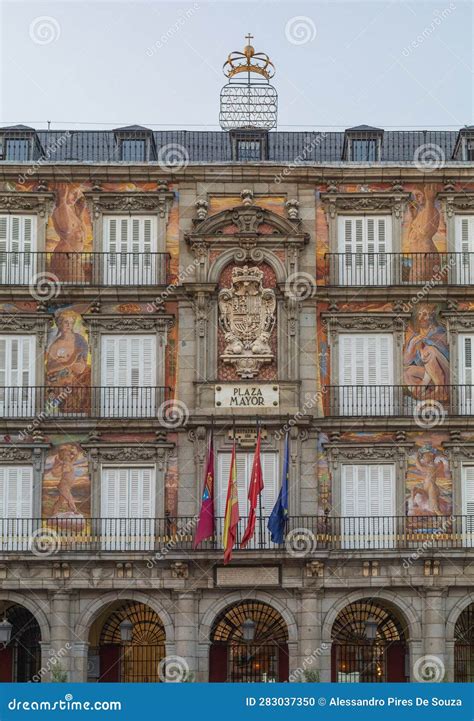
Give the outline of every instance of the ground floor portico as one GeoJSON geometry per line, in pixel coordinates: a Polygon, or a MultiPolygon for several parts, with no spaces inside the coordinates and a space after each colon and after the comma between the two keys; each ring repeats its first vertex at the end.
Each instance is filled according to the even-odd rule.
{"type": "Polygon", "coordinates": [[[62,583],[60,587],[45,583],[34,588],[9,590],[4,580],[0,589],[0,614],[9,637],[0,653],[1,681],[47,681],[65,675],[72,682],[170,682],[175,681],[228,682],[263,681],[402,682],[428,680],[474,681],[474,591],[468,587],[428,584],[385,584],[362,580],[349,586],[325,577],[308,578],[297,587],[288,583],[295,569],[280,574],[280,585],[269,587],[255,585],[215,588],[216,575],[194,577],[191,563],[186,572],[174,566],[182,575],[153,586],[140,578],[121,579],[101,585],[62,583]]]}

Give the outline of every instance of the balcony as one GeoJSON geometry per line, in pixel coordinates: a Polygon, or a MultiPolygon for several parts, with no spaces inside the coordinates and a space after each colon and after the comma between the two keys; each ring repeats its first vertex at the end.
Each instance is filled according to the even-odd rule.
{"type": "Polygon", "coordinates": [[[44,252],[0,252],[0,286],[28,286],[41,283],[41,275],[48,274],[44,281],[57,282],[66,286],[87,286],[96,287],[119,286],[140,286],[167,285],[169,273],[169,255],[165,253],[139,252],[68,253],[44,252]]]}
{"type": "Polygon", "coordinates": [[[157,418],[160,406],[170,398],[170,389],[164,386],[152,387],[72,387],[37,386],[33,387],[0,387],[0,417],[8,419],[21,419],[38,417],[42,420],[53,419],[108,418],[112,419],[123,418],[157,418]]]}
{"type": "MultiPolygon", "coordinates": [[[[474,548],[474,515],[466,516],[394,516],[356,517],[296,516],[288,518],[285,544],[280,546],[272,542],[267,527],[268,518],[257,518],[255,536],[245,549],[238,548],[247,523],[247,518],[240,519],[235,548],[236,555],[244,555],[250,552],[279,552],[295,558],[309,558],[319,551],[356,550],[392,550],[404,552],[421,548],[437,550],[474,548]]],[[[0,519],[0,552],[15,553],[35,552],[39,546],[44,556],[49,546],[51,553],[64,552],[114,552],[118,551],[153,552],[157,560],[162,560],[169,555],[183,552],[187,555],[193,551],[193,536],[197,521],[196,517],[170,517],[161,519],[145,518],[66,518],[40,519],[20,518],[0,519]]],[[[223,517],[216,519],[215,538],[204,541],[195,552],[222,553],[223,517]]]]}
{"type": "Polygon", "coordinates": [[[474,385],[425,386],[417,385],[378,386],[346,385],[337,386],[333,385],[324,387],[324,399],[325,415],[332,417],[356,417],[385,416],[422,418],[425,413],[438,414],[440,422],[445,415],[464,416],[474,415],[474,385]]]}
{"type": "Polygon", "coordinates": [[[398,286],[452,285],[463,286],[474,284],[474,253],[468,252],[458,253],[326,253],[326,276],[328,285],[338,287],[375,287],[398,286]]]}

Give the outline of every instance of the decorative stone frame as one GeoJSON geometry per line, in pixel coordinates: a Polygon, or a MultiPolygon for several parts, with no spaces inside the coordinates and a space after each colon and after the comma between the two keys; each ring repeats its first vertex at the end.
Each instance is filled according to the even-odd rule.
{"type": "Polygon", "coordinates": [[[139,191],[123,192],[110,192],[94,191],[85,193],[92,218],[94,251],[103,252],[104,217],[108,215],[138,216],[143,215],[151,215],[157,218],[157,241],[156,252],[166,252],[166,232],[170,209],[174,199],[174,193],[169,191],[166,186],[161,186],[158,191],[143,192],[139,191]]]}
{"type": "Polygon", "coordinates": [[[332,470],[332,508],[341,508],[341,495],[342,465],[368,465],[395,464],[395,515],[405,515],[405,483],[408,459],[409,454],[413,448],[413,444],[408,442],[401,442],[395,439],[393,441],[373,444],[354,443],[341,441],[325,443],[324,448],[327,454],[329,464],[332,470]]]}
{"type": "Polygon", "coordinates": [[[448,341],[450,353],[450,385],[456,385],[459,383],[460,369],[459,346],[458,334],[469,333],[474,334],[474,313],[466,312],[445,311],[441,313],[442,317],[446,319],[447,323],[447,327],[448,341]]]}
{"type": "Polygon", "coordinates": [[[87,453],[91,486],[91,517],[101,517],[101,502],[102,470],[103,466],[112,467],[124,467],[128,468],[135,467],[152,466],[155,471],[155,518],[165,518],[165,479],[170,451],[174,446],[168,443],[144,443],[121,445],[114,443],[89,442],[80,444],[87,453]]]}
{"type": "MultiPolygon", "coordinates": [[[[300,487],[297,481],[301,476],[301,454],[302,445],[308,438],[308,433],[305,429],[299,430],[294,426],[290,431],[289,497],[289,503],[292,515],[299,515],[301,511],[300,487]]],[[[194,446],[196,484],[194,494],[196,501],[196,512],[199,512],[202,493],[202,484],[207,458],[207,426],[200,425],[188,431],[188,439],[194,446]]],[[[285,435],[280,430],[274,432],[270,426],[266,429],[263,423],[262,432],[261,452],[277,452],[280,460],[284,458],[285,435]]],[[[231,452],[233,446],[232,431],[227,424],[222,430],[214,428],[214,449],[216,468],[216,484],[217,482],[217,461],[218,453],[224,451],[231,452]]],[[[252,452],[256,446],[239,442],[239,432],[245,426],[240,420],[235,429],[237,452],[241,451],[252,452]]],[[[280,482],[282,469],[281,462],[278,470],[277,489],[280,482]]],[[[251,430],[256,430],[254,425],[251,430]]]]}
{"type": "MultiPolygon", "coordinates": [[[[38,443],[25,443],[18,446],[6,446],[0,447],[0,465],[11,466],[15,465],[32,466],[33,470],[33,485],[32,514],[33,518],[41,518],[42,502],[42,487],[43,473],[45,464],[46,452],[51,447],[49,443],[36,442],[38,443]]],[[[25,426],[29,425],[25,422],[25,426]]]]}
{"type": "Polygon", "coordinates": [[[156,368],[157,366],[156,386],[165,386],[166,362],[165,354],[168,330],[172,327],[174,320],[173,316],[165,315],[151,315],[147,316],[131,315],[102,315],[86,314],[82,317],[88,328],[92,360],[92,386],[100,386],[101,370],[101,336],[107,334],[139,335],[148,333],[156,335],[157,341],[156,368]]]}
{"type": "Polygon", "coordinates": [[[338,253],[338,217],[343,216],[387,215],[392,217],[392,252],[402,252],[402,223],[405,209],[410,197],[410,193],[396,190],[379,192],[338,192],[337,188],[333,191],[321,193],[320,199],[325,208],[329,234],[329,252],[338,253]]]}
{"type": "Polygon", "coordinates": [[[309,234],[302,231],[302,222],[298,215],[298,202],[294,200],[286,202],[287,219],[255,204],[252,191],[243,190],[241,194],[243,204],[207,217],[207,201],[199,200],[197,204],[197,217],[193,220],[194,229],[184,237],[194,255],[196,262],[194,277],[185,287],[191,293],[195,308],[197,343],[197,360],[196,377],[213,380],[217,377],[218,308],[216,288],[222,271],[229,263],[268,264],[275,273],[277,285],[281,292],[277,294],[277,368],[286,368],[286,376],[277,380],[298,381],[299,353],[289,354],[290,343],[297,349],[299,344],[298,304],[285,287],[288,277],[298,272],[299,254],[309,239],[309,234]],[[261,233],[258,228],[263,224],[272,228],[274,233],[261,233]],[[274,253],[275,246],[285,252],[285,260],[280,258],[274,253]],[[224,229],[235,225],[235,233],[225,233],[224,229]],[[211,250],[220,252],[215,259],[211,259],[211,250]]]}
{"type": "Polygon", "coordinates": [[[11,192],[0,192],[0,214],[9,214],[13,213],[33,215],[37,216],[36,231],[36,251],[41,252],[45,250],[46,246],[46,235],[48,219],[54,205],[54,194],[47,192],[32,192],[15,191],[11,192]]]}
{"type": "Polygon", "coordinates": [[[0,314],[0,334],[23,335],[28,335],[35,336],[36,340],[35,365],[35,386],[43,386],[45,383],[45,357],[44,353],[46,345],[46,341],[48,328],[51,324],[53,318],[48,314],[28,314],[8,315],[0,314]]]}
{"type": "Polygon", "coordinates": [[[456,252],[456,215],[474,215],[474,193],[470,192],[447,192],[439,193],[437,197],[440,200],[445,213],[446,221],[446,226],[447,248],[448,252],[456,252]]]}
{"type": "Polygon", "coordinates": [[[328,313],[320,314],[328,329],[328,340],[331,356],[331,374],[330,379],[331,385],[339,385],[339,335],[343,333],[360,334],[365,335],[377,333],[391,333],[394,338],[394,348],[393,369],[394,385],[398,385],[396,381],[402,377],[404,336],[407,321],[410,317],[410,313],[372,313],[365,315],[358,313],[328,313]]]}
{"type": "Polygon", "coordinates": [[[474,441],[465,440],[461,440],[455,436],[452,440],[443,442],[443,448],[447,451],[452,478],[453,498],[453,515],[462,515],[462,472],[463,466],[470,465],[474,466],[474,441]]]}

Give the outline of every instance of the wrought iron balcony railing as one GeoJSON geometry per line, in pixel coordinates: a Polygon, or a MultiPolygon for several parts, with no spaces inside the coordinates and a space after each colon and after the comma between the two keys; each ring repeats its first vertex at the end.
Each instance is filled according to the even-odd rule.
{"type": "Polygon", "coordinates": [[[352,287],[356,286],[379,287],[391,286],[458,285],[474,285],[474,252],[434,253],[355,253],[326,253],[326,271],[327,281],[330,286],[352,287]]]}
{"type": "Polygon", "coordinates": [[[341,385],[337,386],[326,386],[323,393],[325,415],[339,417],[395,416],[420,418],[420,420],[438,417],[440,423],[445,415],[474,415],[474,385],[456,385],[434,386],[412,385],[341,385]]]}
{"type": "Polygon", "coordinates": [[[92,286],[96,287],[119,286],[146,286],[167,284],[169,275],[169,254],[149,252],[73,252],[69,253],[59,252],[0,252],[0,286],[33,286],[48,283],[52,284],[56,283],[69,286],[92,286]]]}
{"type": "Polygon", "coordinates": [[[39,417],[43,420],[50,418],[58,419],[93,418],[157,418],[162,404],[170,398],[169,388],[164,386],[152,387],[107,387],[38,386],[34,387],[0,387],[0,418],[14,419],[39,417]]]}
{"type": "MultiPolygon", "coordinates": [[[[297,558],[307,558],[318,551],[333,550],[398,550],[402,552],[419,549],[451,549],[474,548],[474,516],[452,516],[389,516],[359,517],[293,516],[288,519],[285,543],[281,545],[272,543],[267,526],[268,518],[257,518],[255,535],[246,548],[240,550],[240,541],[247,523],[247,518],[240,519],[235,548],[237,554],[253,551],[279,552],[297,558]]],[[[160,518],[69,518],[44,519],[16,518],[0,519],[0,552],[31,552],[37,555],[52,555],[59,552],[145,551],[158,561],[164,559],[170,554],[183,551],[188,555],[193,551],[193,539],[198,517],[160,518]]],[[[197,552],[222,552],[224,518],[217,517],[215,536],[199,545],[197,552]]]]}

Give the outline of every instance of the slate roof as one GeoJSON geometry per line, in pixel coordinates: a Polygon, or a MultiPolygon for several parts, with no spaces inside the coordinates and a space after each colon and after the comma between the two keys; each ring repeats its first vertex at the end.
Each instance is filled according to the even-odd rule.
{"type": "MultiPolygon", "coordinates": [[[[104,163],[121,162],[118,151],[116,130],[36,130],[43,151],[52,147],[55,151],[49,153],[47,163],[64,162],[91,163],[104,163]]],[[[343,162],[344,132],[270,131],[268,135],[268,161],[276,163],[318,164],[343,162]]],[[[151,132],[159,156],[161,148],[168,145],[178,145],[184,147],[191,163],[232,163],[232,141],[230,133],[221,131],[160,130],[151,132]]],[[[413,163],[415,151],[422,145],[432,144],[440,147],[447,161],[453,160],[453,152],[459,135],[459,131],[422,130],[418,131],[408,130],[383,131],[381,161],[395,163],[413,163]]],[[[131,126],[131,135],[135,129],[143,132],[141,126],[131,126]]],[[[0,128],[0,134],[7,128],[0,128]]],[[[359,126],[365,130],[368,126],[359,126]]],[[[19,132],[19,125],[14,129],[19,132]]],[[[156,158],[152,163],[158,163],[156,158]]]]}

